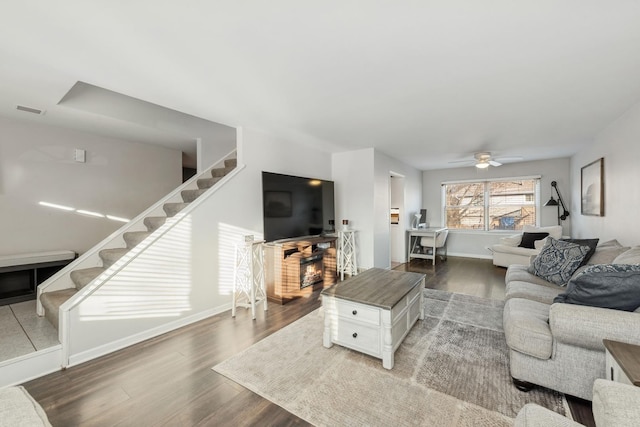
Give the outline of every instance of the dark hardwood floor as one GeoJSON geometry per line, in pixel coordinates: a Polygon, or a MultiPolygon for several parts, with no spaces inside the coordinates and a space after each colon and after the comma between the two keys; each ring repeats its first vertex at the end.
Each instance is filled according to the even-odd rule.
{"type": "MultiPolygon", "coordinates": [[[[309,298],[301,298],[282,306],[270,303],[268,312],[259,311],[257,319],[253,321],[248,310],[240,309],[235,319],[227,312],[86,363],[23,384],[31,394],[44,408],[53,426],[236,426],[272,426],[309,425],[306,422],[213,371],[212,366],[238,353],[258,341],[321,306],[319,293],[315,292],[309,298]]],[[[504,299],[504,269],[493,266],[490,260],[449,257],[446,262],[439,262],[435,267],[422,259],[398,266],[397,270],[413,271],[427,274],[426,287],[496,299],[504,299]]],[[[570,402],[576,420],[586,425],[594,425],[588,402],[570,402]]]]}

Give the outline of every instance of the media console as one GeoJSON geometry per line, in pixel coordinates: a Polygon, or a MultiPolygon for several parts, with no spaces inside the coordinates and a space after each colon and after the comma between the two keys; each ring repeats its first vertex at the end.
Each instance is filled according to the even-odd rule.
{"type": "Polygon", "coordinates": [[[330,236],[310,237],[265,243],[265,281],[268,300],[282,304],[286,303],[296,298],[310,295],[313,291],[322,289],[331,286],[336,283],[337,275],[336,252],[336,244],[337,236],[330,236]]]}

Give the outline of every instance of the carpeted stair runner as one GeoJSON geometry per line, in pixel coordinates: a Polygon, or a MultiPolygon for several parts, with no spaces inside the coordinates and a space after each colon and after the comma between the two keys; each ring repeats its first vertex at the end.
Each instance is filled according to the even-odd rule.
{"type": "Polygon", "coordinates": [[[70,273],[70,277],[76,287],[57,291],[48,292],[41,295],[40,300],[45,310],[45,316],[52,323],[54,327],[58,328],[59,307],[81,289],[95,279],[134,247],[144,240],[165,223],[167,218],[175,215],[203,194],[237,166],[237,159],[229,159],[224,162],[226,167],[211,169],[211,178],[202,178],[197,180],[198,189],[192,190],[185,190],[181,191],[182,203],[167,203],[162,207],[167,216],[148,217],[143,220],[148,231],[123,232],[123,238],[126,244],[125,248],[104,249],[99,252],[99,256],[102,261],[102,267],[95,267],[75,270],[70,273]]]}

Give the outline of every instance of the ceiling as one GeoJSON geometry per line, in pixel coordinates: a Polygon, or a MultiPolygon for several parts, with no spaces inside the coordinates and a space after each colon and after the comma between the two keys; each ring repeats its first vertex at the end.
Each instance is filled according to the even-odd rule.
{"type": "Polygon", "coordinates": [[[455,166],[447,162],[474,157],[473,152],[490,151],[495,157],[521,157],[528,160],[570,156],[640,100],[640,1],[579,0],[516,2],[509,0],[457,0],[225,1],[185,0],[178,2],[135,0],[129,2],[68,0],[57,1],[4,1],[0,21],[0,115],[118,135],[133,135],[137,140],[181,144],[193,136],[149,129],[147,125],[58,104],[78,81],[212,122],[260,129],[296,141],[316,144],[332,151],[371,147],[423,170],[455,166]],[[19,104],[47,110],[45,115],[37,116],[14,109],[19,104]]]}

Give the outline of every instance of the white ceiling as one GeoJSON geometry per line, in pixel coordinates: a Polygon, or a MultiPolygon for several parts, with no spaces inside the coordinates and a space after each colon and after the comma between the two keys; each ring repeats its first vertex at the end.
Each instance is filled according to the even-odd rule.
{"type": "MultiPolygon", "coordinates": [[[[490,151],[498,157],[520,156],[527,160],[569,156],[640,100],[640,1],[550,0],[523,2],[508,0],[374,0],[168,1],[4,0],[0,17],[0,114],[79,128],[88,114],[58,103],[78,80],[213,122],[261,129],[299,142],[321,144],[330,151],[372,147],[421,169],[447,168],[449,161],[471,158],[475,151],[490,151]],[[48,110],[46,116],[34,116],[15,110],[16,103],[48,110]]],[[[133,127],[121,120],[104,121],[102,131],[133,127]]],[[[101,128],[95,122],[87,129],[101,128]]]]}

